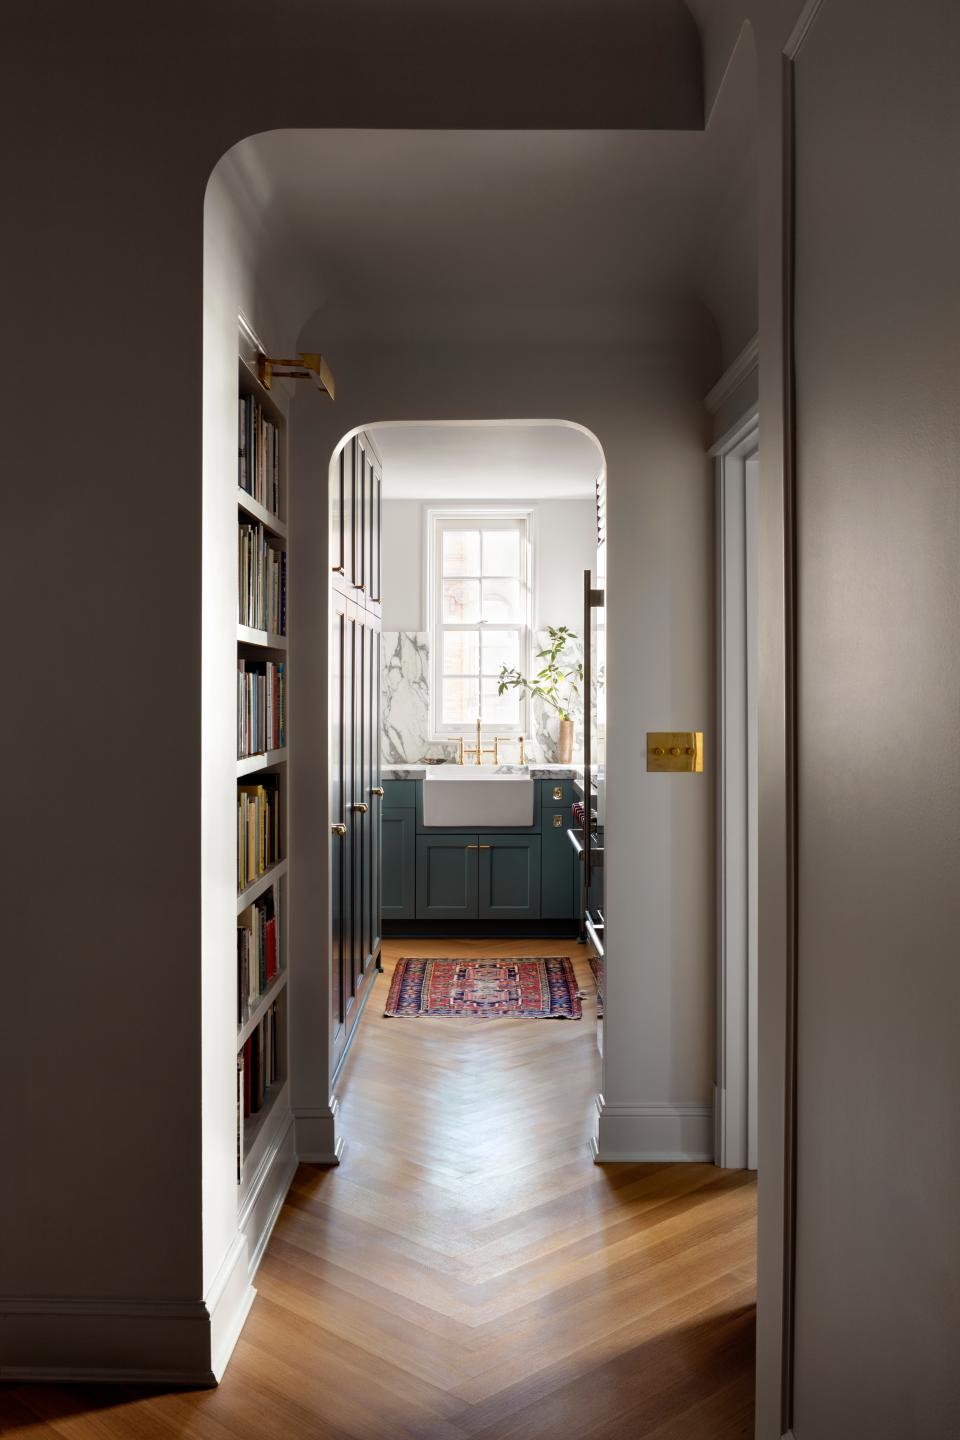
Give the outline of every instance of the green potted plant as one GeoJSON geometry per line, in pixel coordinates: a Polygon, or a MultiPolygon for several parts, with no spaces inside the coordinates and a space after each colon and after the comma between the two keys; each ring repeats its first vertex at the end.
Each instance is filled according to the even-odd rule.
{"type": "Polygon", "coordinates": [[[583,662],[563,663],[564,652],[579,638],[569,627],[548,627],[549,646],[537,652],[537,657],[546,663],[531,679],[522,676],[516,668],[502,666],[498,681],[498,695],[503,695],[507,689],[525,689],[530,695],[538,697],[559,715],[558,762],[566,765],[572,760],[574,736],[574,711],[579,709],[584,672],[583,662]]]}

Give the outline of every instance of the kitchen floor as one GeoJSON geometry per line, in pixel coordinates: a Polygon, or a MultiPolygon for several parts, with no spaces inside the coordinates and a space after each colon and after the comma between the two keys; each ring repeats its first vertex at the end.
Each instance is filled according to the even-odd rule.
{"type": "Polygon", "coordinates": [[[0,1396],[0,1420],[26,1440],[120,1440],[133,1435],[255,1440],[452,1440],[467,1436],[493,1440],[712,1440],[753,1434],[755,1190],[753,1176],[702,1165],[594,1165],[588,1152],[601,1069],[594,1036],[595,988],[584,948],[570,942],[476,942],[391,941],[384,946],[385,975],[378,977],[338,1087],[347,1153],[337,1170],[301,1165],[258,1274],[256,1300],[223,1382],[218,1390],[154,1395],[113,1388],[8,1387],[0,1396]],[[583,1021],[383,1019],[392,966],[401,955],[570,955],[585,995],[583,1021]]]}

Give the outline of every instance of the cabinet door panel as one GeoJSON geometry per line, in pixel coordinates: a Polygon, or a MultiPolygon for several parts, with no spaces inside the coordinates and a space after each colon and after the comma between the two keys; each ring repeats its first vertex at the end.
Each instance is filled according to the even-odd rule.
{"type": "Polygon", "coordinates": [[[379,605],[381,601],[381,556],[382,516],[382,475],[379,464],[374,461],[371,471],[371,518],[370,522],[371,544],[369,587],[370,598],[379,605]]]}
{"type": "Polygon", "coordinates": [[[381,820],[382,837],[382,893],[381,914],[384,919],[413,919],[416,911],[415,878],[415,813],[414,809],[398,810],[385,811],[381,820]]]}
{"type": "Polygon", "coordinates": [[[352,637],[351,660],[352,686],[351,740],[351,847],[353,874],[351,917],[351,993],[356,996],[362,976],[364,955],[363,930],[364,860],[363,848],[364,832],[360,813],[353,807],[363,799],[363,762],[362,723],[364,684],[363,659],[363,633],[361,625],[354,619],[349,623],[352,637]]]}
{"type": "Polygon", "coordinates": [[[541,915],[544,919],[570,919],[578,913],[578,891],[579,873],[576,856],[567,836],[567,828],[573,824],[568,808],[543,809],[541,844],[542,848],[541,915]]]}
{"type": "Polygon", "coordinates": [[[329,520],[329,563],[334,576],[346,576],[347,538],[346,534],[347,512],[347,496],[352,463],[352,440],[341,449],[336,461],[334,478],[331,485],[329,520]]]}
{"type": "Polygon", "coordinates": [[[541,859],[541,842],[538,836],[480,834],[479,839],[479,917],[494,919],[535,919],[540,917],[541,859]]]}
{"type": "MultiPolygon", "coordinates": [[[[345,688],[347,631],[344,601],[340,596],[332,595],[330,664],[330,824],[346,823],[349,829],[347,760],[349,697],[345,688]]],[[[350,854],[349,837],[339,838],[331,834],[331,1017],[335,1038],[342,1028],[345,1015],[345,998],[349,993],[349,932],[350,854]]]]}
{"type": "Polygon", "coordinates": [[[473,919],[477,917],[478,848],[476,835],[460,834],[439,836],[419,836],[417,842],[416,871],[416,917],[422,919],[473,919]]]}
{"type": "Polygon", "coordinates": [[[370,754],[370,811],[367,817],[371,839],[371,957],[374,962],[378,961],[381,945],[382,875],[382,798],[372,792],[382,788],[381,781],[380,733],[381,729],[381,637],[379,629],[374,625],[369,627],[370,701],[369,705],[371,745],[370,754]]]}

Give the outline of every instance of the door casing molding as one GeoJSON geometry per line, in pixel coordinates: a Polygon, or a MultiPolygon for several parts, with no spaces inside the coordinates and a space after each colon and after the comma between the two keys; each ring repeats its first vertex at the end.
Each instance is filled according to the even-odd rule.
{"type": "Polygon", "coordinates": [[[717,1059],[715,1106],[715,1163],[727,1168],[757,1168],[757,901],[758,659],[756,625],[758,594],[757,555],[757,485],[754,465],[759,447],[758,409],[754,407],[710,450],[716,461],[717,687],[717,1059]]]}

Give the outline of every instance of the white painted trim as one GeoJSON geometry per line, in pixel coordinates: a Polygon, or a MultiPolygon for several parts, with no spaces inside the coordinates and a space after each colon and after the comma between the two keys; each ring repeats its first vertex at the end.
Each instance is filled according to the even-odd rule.
{"type": "Polygon", "coordinates": [[[200,1300],[155,1301],[145,1298],[51,1297],[0,1299],[0,1349],[7,1359],[0,1369],[0,1381],[146,1383],[170,1385],[211,1386],[217,1382],[210,1358],[211,1325],[208,1307],[200,1300]]]}
{"type": "Polygon", "coordinates": [[[599,1117],[597,1134],[590,1142],[594,1163],[663,1163],[684,1162],[711,1163],[714,1157],[713,1138],[713,1106],[699,1102],[682,1103],[642,1102],[632,1105],[608,1105],[602,1095],[596,1098],[599,1117]]]}
{"type": "Polygon", "coordinates": [[[759,334],[753,336],[744,348],[728,367],[704,398],[704,406],[709,413],[715,414],[759,364],[759,334]]]}
{"type": "Polygon", "coordinates": [[[816,19],[824,0],[808,0],[805,5],[783,50],[785,57],[792,62],[796,59],[816,19]]]}
{"type": "Polygon", "coordinates": [[[758,655],[756,649],[757,555],[755,482],[749,479],[749,463],[758,454],[758,427],[754,411],[731,429],[729,444],[717,456],[717,926],[718,930],[716,1124],[716,1162],[729,1169],[756,1166],[756,1096],[757,720],[758,655]]]}
{"type": "Polygon", "coordinates": [[[754,405],[710,447],[708,454],[710,458],[718,458],[727,454],[759,428],[759,407],[754,405]]]}
{"type": "MultiPolygon", "coordinates": [[[[344,1138],[337,1134],[336,1118],[339,1110],[339,1101],[335,1095],[331,1095],[326,1107],[314,1108],[295,1108],[294,1113],[296,1128],[296,1150],[300,1162],[324,1165],[340,1165],[344,1149],[344,1138]]],[[[372,985],[366,987],[365,1003],[372,985]]]]}
{"type": "Polygon", "coordinates": [[[245,1235],[238,1231],[209,1290],[205,1308],[209,1316],[210,1336],[209,1341],[211,1373],[218,1383],[226,1368],[253,1302],[256,1293],[250,1282],[247,1260],[248,1244],[245,1235]]]}

